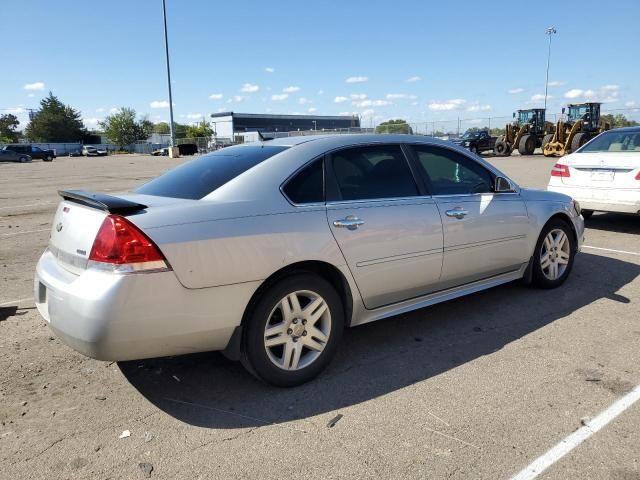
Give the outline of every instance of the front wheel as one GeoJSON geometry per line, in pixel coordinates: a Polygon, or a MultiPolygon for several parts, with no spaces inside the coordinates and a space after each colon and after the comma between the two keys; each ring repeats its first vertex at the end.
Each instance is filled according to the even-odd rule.
{"type": "Polygon", "coordinates": [[[285,278],[268,288],[257,302],[248,317],[243,354],[243,363],[247,369],[265,382],[278,386],[286,387],[299,385],[312,379],[321,373],[329,363],[334,355],[341,337],[344,325],[344,316],[342,302],[336,290],[323,278],[309,273],[300,273],[285,278]]]}
{"type": "Polygon", "coordinates": [[[541,288],[549,289],[558,287],[567,279],[572,267],[576,251],[576,242],[572,229],[565,221],[558,219],[553,219],[543,228],[537,243],[533,261],[533,281],[535,285],[541,288]]]}

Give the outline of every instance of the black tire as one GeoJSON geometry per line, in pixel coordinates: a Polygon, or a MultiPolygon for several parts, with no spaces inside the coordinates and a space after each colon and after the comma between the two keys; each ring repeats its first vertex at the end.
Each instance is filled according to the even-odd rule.
{"type": "Polygon", "coordinates": [[[53,157],[51,155],[47,155],[44,159],[45,162],[51,162],[53,161],[53,157]]]}
{"type": "Polygon", "coordinates": [[[544,152],[544,147],[552,140],[553,136],[553,134],[546,134],[543,138],[542,144],[541,148],[543,149],[544,152]]]}
{"type": "Polygon", "coordinates": [[[567,221],[557,218],[549,221],[544,227],[541,232],[534,251],[532,266],[532,273],[533,285],[539,288],[550,289],[560,286],[567,278],[572,268],[576,252],[576,239],[572,230],[567,221]],[[543,245],[548,234],[555,230],[561,230],[566,236],[569,243],[568,253],[569,257],[564,270],[557,278],[553,279],[549,278],[543,270],[541,258],[543,253],[543,245]]]}
{"type": "Polygon", "coordinates": [[[495,144],[494,147],[494,154],[500,156],[507,156],[511,154],[511,149],[509,145],[505,140],[503,136],[502,136],[497,139],[495,144]]]}
{"type": "Polygon", "coordinates": [[[572,140],[571,145],[571,151],[574,152],[579,148],[585,144],[590,139],[590,135],[588,133],[584,132],[580,132],[576,134],[572,140]]]}
{"type": "Polygon", "coordinates": [[[585,209],[581,210],[581,213],[584,219],[588,219],[591,218],[594,212],[593,210],[583,210],[585,209]]]}
{"type": "Polygon", "coordinates": [[[477,146],[473,145],[469,147],[469,151],[472,153],[477,154],[479,154],[477,146]]]}
{"type": "MultiPolygon", "coordinates": [[[[309,273],[297,273],[284,278],[267,288],[254,305],[247,318],[242,355],[242,362],[249,372],[266,382],[276,386],[287,387],[300,385],[311,380],[321,373],[330,362],[336,351],[344,330],[344,313],[342,301],[335,289],[322,277],[309,273]],[[286,370],[278,366],[271,360],[265,344],[265,328],[271,320],[270,316],[279,303],[290,294],[298,291],[308,291],[313,292],[322,297],[327,305],[330,316],[328,339],[318,357],[305,367],[295,370],[286,370]]],[[[311,350],[303,346],[306,352],[301,355],[307,355],[311,350]]],[[[297,337],[299,342],[303,337],[297,337]]],[[[289,328],[287,334],[292,333],[289,328]]]]}
{"type": "Polygon", "coordinates": [[[534,153],[536,146],[536,140],[535,136],[527,134],[522,136],[519,142],[518,146],[518,150],[521,155],[531,155],[534,153]]]}
{"type": "Polygon", "coordinates": [[[20,156],[19,158],[19,162],[22,163],[24,163],[29,162],[29,158],[25,156],[20,156]]]}

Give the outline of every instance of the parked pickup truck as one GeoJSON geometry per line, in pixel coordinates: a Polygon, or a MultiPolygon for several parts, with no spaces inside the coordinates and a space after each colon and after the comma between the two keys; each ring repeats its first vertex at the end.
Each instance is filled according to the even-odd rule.
{"type": "Polygon", "coordinates": [[[457,144],[471,151],[471,152],[479,154],[493,149],[497,139],[496,137],[492,137],[487,131],[468,131],[460,138],[452,141],[457,144]]]}
{"type": "Polygon", "coordinates": [[[40,147],[28,144],[12,144],[4,147],[3,150],[10,150],[15,152],[19,154],[24,154],[34,159],[40,159],[44,161],[51,162],[56,156],[54,150],[48,149],[41,149],[40,147]]]}

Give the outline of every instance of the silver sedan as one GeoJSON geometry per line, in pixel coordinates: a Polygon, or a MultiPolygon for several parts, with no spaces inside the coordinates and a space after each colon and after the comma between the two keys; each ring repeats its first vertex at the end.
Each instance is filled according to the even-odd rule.
{"type": "Polygon", "coordinates": [[[63,341],[88,357],[115,361],[219,350],[230,358],[241,360],[250,372],[269,383],[282,386],[298,385],[318,375],[334,356],[344,328],[382,319],[517,280],[543,288],[556,288],[566,280],[583,239],[584,228],[579,205],[566,195],[522,188],[484,160],[448,142],[408,135],[348,135],[289,138],[226,148],[182,164],[129,193],[114,195],[65,190],[53,222],[49,246],[38,262],[35,275],[35,297],[38,310],[63,341]]]}

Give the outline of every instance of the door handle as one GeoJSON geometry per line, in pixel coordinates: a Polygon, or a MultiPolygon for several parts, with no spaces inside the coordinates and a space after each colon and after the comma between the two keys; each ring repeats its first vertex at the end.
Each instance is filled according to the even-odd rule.
{"type": "Polygon", "coordinates": [[[337,228],[346,228],[349,230],[355,230],[366,222],[353,215],[349,215],[343,219],[335,220],[333,221],[333,225],[337,228]]]}
{"type": "Polygon", "coordinates": [[[468,216],[468,211],[460,208],[459,208],[454,209],[445,211],[445,214],[450,217],[454,217],[458,219],[463,219],[467,214],[468,216]]]}

